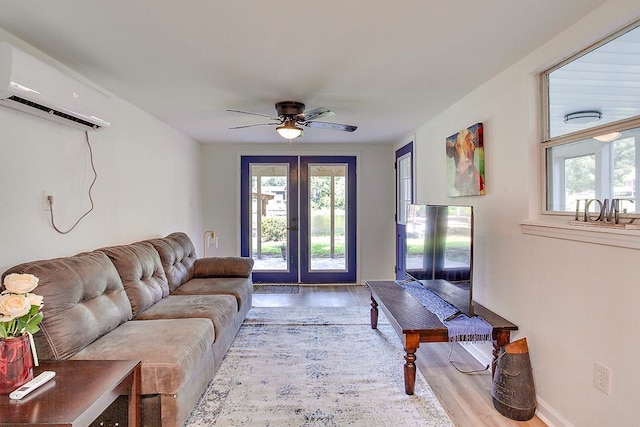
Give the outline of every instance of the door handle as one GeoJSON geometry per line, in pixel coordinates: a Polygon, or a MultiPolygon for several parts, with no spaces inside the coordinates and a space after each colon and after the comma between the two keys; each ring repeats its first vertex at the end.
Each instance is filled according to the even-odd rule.
{"type": "Polygon", "coordinates": [[[298,227],[296,226],[291,226],[293,227],[289,227],[286,229],[293,231],[297,231],[298,229],[298,227]]]}

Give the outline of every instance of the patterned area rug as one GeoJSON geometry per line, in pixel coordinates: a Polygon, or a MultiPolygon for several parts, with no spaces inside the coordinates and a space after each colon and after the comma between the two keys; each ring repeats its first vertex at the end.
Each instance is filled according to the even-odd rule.
{"type": "Polygon", "coordinates": [[[299,285],[279,284],[253,284],[253,294],[295,294],[299,293],[299,285]]]}
{"type": "Polygon", "coordinates": [[[454,426],[418,370],[414,396],[404,394],[403,369],[404,354],[398,337],[388,323],[381,320],[378,331],[369,328],[369,309],[365,307],[339,308],[252,308],[245,323],[239,331],[220,368],[186,422],[187,427],[230,426],[420,426],[454,426]]]}

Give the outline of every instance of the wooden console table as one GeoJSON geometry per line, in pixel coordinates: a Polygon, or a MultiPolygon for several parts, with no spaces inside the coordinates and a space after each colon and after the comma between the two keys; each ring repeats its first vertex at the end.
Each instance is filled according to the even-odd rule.
{"type": "MultiPolygon", "coordinates": [[[[416,352],[420,343],[439,342],[449,342],[448,331],[445,325],[417,299],[394,281],[366,281],[371,293],[371,329],[377,329],[378,317],[378,308],[382,310],[396,332],[402,340],[405,351],[404,379],[406,394],[414,394],[416,370],[416,352]]],[[[493,327],[493,353],[492,372],[494,372],[500,348],[510,342],[510,332],[519,329],[516,325],[499,316],[481,305],[474,302],[474,308],[475,314],[481,317],[493,327]]]]}
{"type": "Polygon", "coordinates": [[[140,425],[140,361],[115,361],[63,360],[61,361],[41,362],[39,367],[34,369],[34,377],[45,370],[56,371],[56,376],[47,383],[20,400],[10,400],[8,395],[0,395],[0,426],[87,426],[102,414],[110,404],[121,395],[129,395],[128,412],[128,427],[136,427],[140,425]]]}

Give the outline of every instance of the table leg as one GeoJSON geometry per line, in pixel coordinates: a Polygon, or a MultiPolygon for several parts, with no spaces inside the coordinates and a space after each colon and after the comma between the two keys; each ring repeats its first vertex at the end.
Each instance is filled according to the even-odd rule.
{"type": "Polygon", "coordinates": [[[139,363],[134,370],[131,387],[129,394],[128,417],[128,423],[129,427],[137,427],[141,425],[141,399],[140,395],[141,389],[141,366],[139,363]]]}
{"type": "Polygon", "coordinates": [[[413,395],[415,390],[416,370],[416,352],[419,346],[419,334],[405,334],[405,359],[404,372],[405,392],[409,395],[413,395]]]}
{"type": "Polygon", "coordinates": [[[373,329],[377,329],[378,319],[378,304],[372,296],[371,299],[371,312],[370,310],[371,327],[373,329]]]}
{"type": "Polygon", "coordinates": [[[510,331],[503,331],[495,332],[494,330],[493,354],[493,358],[491,368],[492,366],[492,378],[495,374],[495,371],[501,347],[502,347],[510,342],[510,331]]]}

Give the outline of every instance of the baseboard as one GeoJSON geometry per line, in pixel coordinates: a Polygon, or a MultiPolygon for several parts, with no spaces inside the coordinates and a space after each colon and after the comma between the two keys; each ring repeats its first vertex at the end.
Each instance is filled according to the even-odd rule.
{"type": "Polygon", "coordinates": [[[537,407],[536,414],[547,426],[552,427],[574,427],[574,425],[567,420],[556,411],[543,400],[536,396],[537,402],[537,407]]]}
{"type": "MultiPolygon", "coordinates": [[[[574,427],[573,425],[554,409],[538,396],[536,395],[537,404],[536,415],[549,427],[574,427]]],[[[488,342],[481,342],[477,343],[469,342],[461,342],[461,346],[483,366],[492,364],[493,355],[493,345],[488,342]]]]}
{"type": "Polygon", "coordinates": [[[487,342],[460,342],[461,346],[477,360],[482,366],[491,365],[492,361],[492,355],[493,347],[491,343],[487,342]]]}

